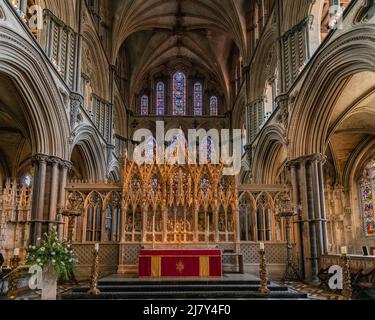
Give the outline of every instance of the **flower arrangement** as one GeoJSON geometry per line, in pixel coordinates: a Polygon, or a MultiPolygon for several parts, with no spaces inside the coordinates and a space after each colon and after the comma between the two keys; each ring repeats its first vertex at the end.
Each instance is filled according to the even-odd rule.
{"type": "Polygon", "coordinates": [[[44,269],[48,268],[52,268],[54,274],[57,278],[62,277],[67,281],[73,270],[74,264],[76,262],[71,245],[58,239],[57,231],[56,227],[53,227],[50,233],[44,235],[45,239],[40,247],[30,246],[26,258],[26,263],[32,265],[36,264],[44,269]]]}

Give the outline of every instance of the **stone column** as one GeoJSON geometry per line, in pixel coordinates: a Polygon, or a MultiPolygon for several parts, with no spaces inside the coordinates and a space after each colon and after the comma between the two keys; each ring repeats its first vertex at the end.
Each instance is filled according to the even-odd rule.
{"type": "Polygon", "coordinates": [[[121,243],[125,243],[126,238],[125,236],[126,232],[125,227],[126,229],[126,222],[127,224],[126,218],[128,210],[128,207],[125,207],[123,204],[122,206],[120,216],[121,216],[120,221],[120,241],[121,243]]]}
{"type": "MultiPolygon", "coordinates": [[[[242,208],[243,211],[244,209],[244,216],[245,234],[245,241],[250,241],[249,236],[249,228],[250,230],[249,218],[248,207],[246,203],[242,208]]],[[[240,219],[241,217],[241,206],[240,208],[240,219]]],[[[240,220],[239,223],[241,222],[240,220]]],[[[242,231],[241,232],[242,234],[242,231]]]]}
{"type": "Polygon", "coordinates": [[[327,220],[327,216],[325,202],[324,180],[323,166],[324,164],[321,160],[318,164],[318,171],[319,189],[319,193],[321,212],[322,225],[323,247],[323,254],[328,254],[328,239],[327,220]]]}
{"type": "MultiPolygon", "coordinates": [[[[65,192],[67,172],[69,167],[66,162],[56,157],[39,154],[33,157],[33,164],[35,168],[32,205],[32,209],[31,242],[37,245],[41,244],[39,240],[45,232],[48,232],[48,229],[58,222],[62,223],[62,217],[57,215],[60,215],[60,210],[65,207],[65,192]]],[[[58,232],[61,237],[62,232],[62,226],[59,226],[58,232]]]]}
{"type": "MultiPolygon", "coordinates": [[[[111,241],[113,242],[118,241],[116,237],[117,231],[117,218],[118,218],[116,214],[117,212],[117,208],[114,204],[113,206],[110,206],[111,214],[111,231],[109,235],[108,241],[111,242],[111,241]]],[[[104,208],[105,212],[105,216],[107,213],[107,208],[104,208]]],[[[104,239],[106,240],[105,237],[104,239]]]]}
{"type": "Polygon", "coordinates": [[[235,228],[236,236],[235,234],[236,240],[236,242],[240,243],[241,242],[241,238],[240,223],[240,211],[239,207],[238,207],[235,212],[236,218],[235,222],[236,224],[235,226],[236,230],[235,228]]]}
{"type": "Polygon", "coordinates": [[[319,271],[318,258],[318,246],[316,218],[314,203],[313,176],[312,163],[310,162],[306,164],[306,173],[307,195],[307,199],[309,227],[310,243],[310,248],[311,270],[312,274],[311,277],[311,281],[314,285],[319,283],[318,275],[319,271]]]}
{"type": "Polygon", "coordinates": [[[291,161],[288,165],[290,168],[291,180],[293,188],[293,201],[295,206],[300,207],[302,211],[300,215],[299,232],[301,244],[300,251],[304,261],[304,268],[305,276],[314,284],[319,283],[318,277],[319,269],[319,257],[328,252],[327,243],[327,227],[324,200],[323,166],[325,157],[317,153],[313,155],[307,156],[291,161]]]}
{"type": "Polygon", "coordinates": [[[297,234],[299,238],[299,259],[300,257],[302,276],[304,277],[305,270],[304,265],[304,249],[303,226],[303,221],[301,212],[300,207],[301,203],[299,193],[298,179],[297,172],[297,164],[295,163],[291,163],[290,166],[290,170],[292,189],[292,202],[297,214],[297,217],[298,221],[296,221],[295,226],[298,230],[297,229],[297,234]]]}
{"type": "Polygon", "coordinates": [[[51,185],[50,199],[49,214],[49,228],[53,227],[55,220],[56,222],[57,215],[58,193],[59,168],[60,164],[60,159],[56,158],[57,157],[52,157],[50,160],[51,166],[52,164],[51,185]]]}
{"type": "Polygon", "coordinates": [[[250,205],[253,207],[251,207],[253,220],[253,241],[256,242],[260,240],[258,234],[258,218],[256,205],[254,208],[251,203],[250,205]]]}
{"type": "Polygon", "coordinates": [[[313,180],[313,188],[315,212],[315,218],[316,222],[317,234],[319,249],[319,254],[323,254],[324,252],[323,236],[322,213],[321,207],[320,190],[319,176],[318,169],[318,163],[320,162],[320,158],[316,157],[311,161],[313,180]]]}
{"type": "MultiPolygon", "coordinates": [[[[58,199],[58,204],[59,210],[61,210],[65,208],[65,192],[67,181],[68,172],[72,166],[71,162],[67,161],[61,161],[60,164],[61,165],[60,172],[59,194],[58,199]]],[[[62,215],[58,211],[58,215],[57,219],[59,223],[58,226],[58,234],[60,239],[64,238],[63,237],[63,232],[64,224],[63,226],[64,219],[62,215]]]]}
{"type": "Polygon", "coordinates": [[[250,145],[252,141],[251,128],[251,106],[249,103],[246,107],[245,111],[246,113],[246,132],[247,146],[249,146],[250,145]]]}
{"type": "Polygon", "coordinates": [[[35,156],[33,160],[37,167],[37,179],[35,179],[34,190],[35,194],[33,198],[32,211],[32,215],[34,222],[35,227],[34,230],[34,243],[38,246],[41,242],[44,214],[45,187],[46,183],[47,163],[49,156],[39,154],[35,156]]]}

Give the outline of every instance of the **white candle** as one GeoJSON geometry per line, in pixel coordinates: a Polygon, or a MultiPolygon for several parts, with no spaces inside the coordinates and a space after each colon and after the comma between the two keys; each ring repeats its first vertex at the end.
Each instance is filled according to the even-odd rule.
{"type": "Polygon", "coordinates": [[[95,246],[95,251],[98,252],[99,252],[99,245],[100,247],[99,243],[96,243],[95,246]]]}
{"type": "Polygon", "coordinates": [[[348,247],[344,246],[342,247],[341,248],[341,254],[346,255],[348,252],[347,248],[348,247]]]}
{"type": "Polygon", "coordinates": [[[14,254],[12,255],[16,256],[19,256],[20,254],[20,249],[19,248],[15,248],[14,250],[14,254]]]}
{"type": "Polygon", "coordinates": [[[265,251],[265,244],[264,243],[260,243],[260,251],[265,251]]]}

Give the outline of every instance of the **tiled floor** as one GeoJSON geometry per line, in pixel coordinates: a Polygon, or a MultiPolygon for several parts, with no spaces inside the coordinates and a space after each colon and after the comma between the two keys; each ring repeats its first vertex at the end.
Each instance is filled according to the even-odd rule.
{"type": "Polygon", "coordinates": [[[304,283],[298,282],[288,282],[284,284],[294,289],[305,293],[308,294],[310,299],[313,300],[346,300],[346,298],[333,292],[327,290],[323,288],[312,286],[304,283]]]}
{"type": "MultiPolygon", "coordinates": [[[[41,298],[41,291],[35,291],[31,292],[28,292],[24,294],[19,296],[16,300],[40,300],[41,298]]],[[[57,293],[58,298],[61,294],[62,294],[68,291],[69,291],[75,287],[75,285],[69,284],[64,284],[66,285],[62,285],[58,286],[57,293]]],[[[84,285],[87,283],[82,283],[79,285],[84,285]]]]}

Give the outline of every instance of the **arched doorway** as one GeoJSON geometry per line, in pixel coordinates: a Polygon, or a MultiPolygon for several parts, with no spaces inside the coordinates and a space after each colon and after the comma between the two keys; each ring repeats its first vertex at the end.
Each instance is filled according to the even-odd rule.
{"type": "Polygon", "coordinates": [[[76,145],[73,149],[71,157],[72,167],[69,173],[69,180],[75,180],[86,181],[90,178],[88,165],[87,162],[83,148],[79,145],[76,145]]]}

